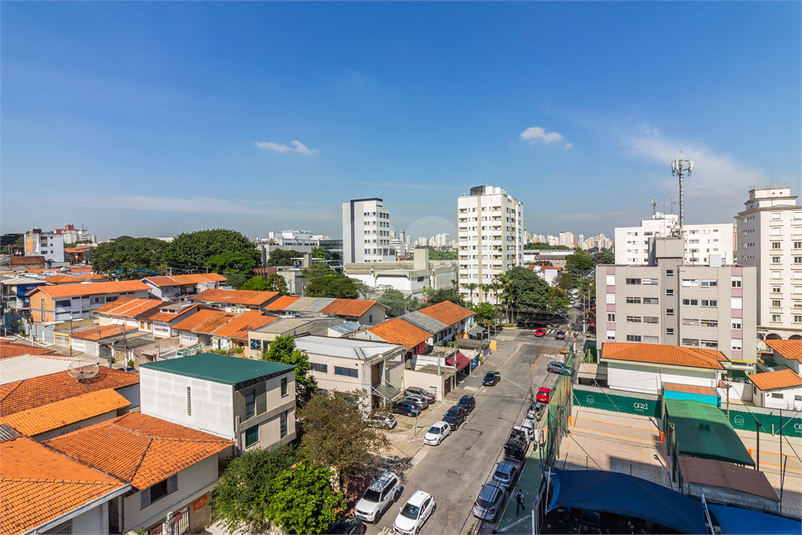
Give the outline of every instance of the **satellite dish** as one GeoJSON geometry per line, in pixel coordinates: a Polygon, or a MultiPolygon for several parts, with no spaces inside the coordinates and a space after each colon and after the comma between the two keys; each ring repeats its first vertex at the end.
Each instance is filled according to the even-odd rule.
{"type": "Polygon", "coordinates": [[[76,360],[68,365],[67,373],[72,377],[80,381],[89,379],[97,375],[99,369],[97,364],[93,362],[84,360],[76,360]]]}

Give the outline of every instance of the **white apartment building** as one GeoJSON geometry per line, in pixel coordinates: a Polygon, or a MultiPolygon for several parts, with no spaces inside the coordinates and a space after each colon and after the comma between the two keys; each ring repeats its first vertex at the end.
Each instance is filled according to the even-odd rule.
{"type": "Polygon", "coordinates": [[[559,232],[559,245],[566,246],[572,248],[576,247],[576,237],[573,233],[569,232],[559,232]]]}
{"type": "Polygon", "coordinates": [[[483,300],[484,292],[472,292],[467,289],[468,284],[474,283],[480,286],[492,283],[495,276],[522,264],[523,242],[523,205],[502,188],[490,186],[478,186],[471,189],[469,194],[463,194],[458,200],[459,258],[459,290],[465,300],[471,300],[474,295],[479,303],[483,300]]]}
{"type": "Polygon", "coordinates": [[[64,256],[64,235],[54,232],[44,232],[40,229],[34,228],[25,233],[24,238],[24,251],[26,256],[43,256],[47,264],[54,267],[65,263],[64,256]]]}
{"type": "Polygon", "coordinates": [[[383,200],[378,198],[358,199],[343,203],[343,263],[395,261],[396,253],[392,248],[390,242],[390,212],[383,207],[383,200]]]}
{"type": "Polygon", "coordinates": [[[749,192],[749,199],[745,204],[745,209],[736,216],[739,245],[738,250],[738,265],[756,266],[757,274],[758,334],[760,338],[788,338],[799,333],[802,328],[802,206],[797,205],[797,197],[791,195],[790,184],[753,187],[749,192]]]}
{"type": "MultiPolygon", "coordinates": [[[[644,265],[648,263],[648,241],[650,237],[666,237],[677,231],[679,227],[678,215],[657,212],[651,219],[642,220],[639,227],[615,227],[615,260],[617,265],[644,265]]],[[[706,265],[717,255],[723,265],[734,264],[733,252],[735,248],[734,225],[726,222],[726,224],[686,224],[683,229],[685,237],[685,260],[687,264],[706,265]]]]}

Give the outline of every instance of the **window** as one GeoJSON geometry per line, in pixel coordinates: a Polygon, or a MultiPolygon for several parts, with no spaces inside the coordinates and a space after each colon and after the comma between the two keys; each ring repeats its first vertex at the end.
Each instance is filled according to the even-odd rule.
{"type": "Polygon", "coordinates": [[[284,397],[288,395],[287,379],[286,377],[281,379],[280,384],[280,392],[282,397],[284,397]]]}
{"type": "Polygon", "coordinates": [[[718,346],[718,342],[713,340],[701,340],[701,347],[712,348],[717,348],[718,346]]]}
{"type": "Polygon", "coordinates": [[[187,392],[187,415],[191,415],[191,387],[187,386],[186,388],[187,392]]]}
{"type": "Polygon", "coordinates": [[[781,287],[772,287],[772,293],[780,293],[781,291],[781,287]]]}
{"type": "Polygon", "coordinates": [[[802,323],[802,315],[794,315],[793,318],[794,318],[793,321],[795,323],[802,323]]]}
{"type": "Polygon", "coordinates": [[[771,393],[771,398],[776,399],[783,399],[783,394],[781,393],[771,393]]]}
{"type": "Polygon", "coordinates": [[[644,317],[643,318],[643,323],[654,324],[658,324],[659,322],[659,318],[657,317],[652,317],[646,316],[644,317]]]}
{"type": "Polygon", "coordinates": [[[626,278],[626,284],[629,285],[640,285],[641,283],[641,279],[637,278],[626,278]]]}
{"type": "Polygon", "coordinates": [[[609,286],[615,286],[615,275],[613,274],[607,274],[606,277],[606,285],[609,286]]]}
{"type": "Polygon", "coordinates": [[[701,319],[701,326],[704,327],[717,327],[718,325],[718,320],[707,320],[703,319],[702,321],[701,319]]]}
{"type": "Polygon", "coordinates": [[[731,300],[731,308],[734,309],[741,309],[743,308],[742,303],[743,299],[740,297],[732,297],[731,300]]]}
{"type": "Polygon", "coordinates": [[[673,296],[674,294],[674,289],[666,289],[666,296],[673,296]]]}
{"type": "Polygon", "coordinates": [[[781,257],[777,256],[772,256],[771,259],[771,263],[774,264],[780,264],[781,262],[781,257]]]}
{"type": "Polygon", "coordinates": [[[701,287],[717,287],[717,280],[702,280],[701,283],[701,287]]]}
{"type": "Polygon", "coordinates": [[[699,326],[700,322],[698,319],[683,318],[682,321],[682,325],[695,326],[699,326]]]}
{"type": "Polygon", "coordinates": [[[659,337],[655,336],[643,336],[643,342],[645,343],[649,343],[658,344],[659,342],[659,337]]]}
{"type": "Polygon", "coordinates": [[[648,297],[644,297],[643,300],[643,304],[653,304],[657,305],[658,303],[658,298],[654,297],[652,298],[648,297]]]}
{"type": "Polygon", "coordinates": [[[57,307],[69,307],[70,305],[70,300],[64,300],[62,301],[57,301],[56,304],[57,307]]]}
{"type": "Polygon", "coordinates": [[[802,256],[794,256],[793,258],[793,262],[796,264],[802,264],[802,256]]]}
{"type": "Polygon", "coordinates": [[[642,282],[643,285],[658,285],[658,279],[654,278],[650,278],[648,279],[643,279],[642,282]]]}
{"type": "Polygon", "coordinates": [[[258,425],[248,428],[245,433],[245,446],[246,448],[252,445],[258,441],[259,437],[258,429],[258,425]]]}
{"type": "Polygon", "coordinates": [[[742,339],[736,338],[732,338],[731,341],[731,349],[734,350],[742,350],[742,339]]]}
{"type": "Polygon", "coordinates": [[[627,322],[636,323],[641,323],[642,321],[640,316],[627,316],[626,320],[627,322]]]}
{"type": "Polygon", "coordinates": [[[682,345],[687,346],[698,347],[699,345],[699,341],[700,340],[696,339],[683,338],[682,341],[682,345]]]}
{"type": "Polygon", "coordinates": [[[681,285],[684,287],[698,287],[699,285],[699,280],[695,279],[682,279],[681,285]]]}
{"type": "Polygon", "coordinates": [[[668,276],[673,276],[674,274],[674,270],[666,270],[665,275],[668,276]]]}
{"type": "Polygon", "coordinates": [[[608,330],[606,331],[607,335],[607,340],[610,341],[615,341],[615,331],[613,330],[608,330]]]}
{"type": "Polygon", "coordinates": [[[327,373],[327,364],[324,364],[310,363],[311,367],[312,370],[318,372],[327,373]]]}
{"type": "Polygon", "coordinates": [[[140,492],[141,498],[141,509],[143,509],[151,504],[168,495],[178,490],[177,487],[177,475],[174,475],[145,489],[140,492]]]}
{"type": "Polygon", "coordinates": [[[731,322],[731,326],[732,330],[742,330],[742,320],[740,319],[733,319],[731,322]]]}
{"type": "Polygon", "coordinates": [[[670,308],[666,309],[666,315],[669,316],[673,316],[674,314],[674,310],[673,308],[670,308]]]}
{"type": "Polygon", "coordinates": [[[782,301],[780,300],[772,300],[771,305],[773,307],[781,307],[782,305],[782,301]]]}
{"type": "Polygon", "coordinates": [[[280,414],[280,438],[287,436],[288,432],[287,418],[288,416],[287,411],[280,414]]]}
{"type": "Polygon", "coordinates": [[[772,249],[781,249],[781,242],[772,242],[772,249]]]}
{"type": "Polygon", "coordinates": [[[682,301],[682,305],[685,306],[698,306],[698,299],[683,299],[682,301]]]}
{"type": "Polygon", "coordinates": [[[358,373],[357,369],[353,369],[336,366],[335,365],[334,370],[335,375],[339,375],[353,377],[358,377],[358,373]]]}
{"type": "Polygon", "coordinates": [[[246,420],[254,416],[255,410],[255,394],[256,393],[252,392],[245,395],[245,418],[246,420]]]}
{"type": "Polygon", "coordinates": [[[802,249],[802,241],[796,241],[794,242],[793,243],[793,249],[802,249]]]}
{"type": "Polygon", "coordinates": [[[781,322],[781,315],[777,314],[778,315],[772,315],[772,320],[770,321],[777,322],[781,322]]]}
{"type": "Polygon", "coordinates": [[[610,322],[614,322],[615,320],[615,313],[607,313],[607,321],[610,322]]]}
{"type": "Polygon", "coordinates": [[[626,303],[631,304],[640,304],[641,302],[641,298],[639,297],[627,297],[626,299],[626,303]]]}
{"type": "Polygon", "coordinates": [[[666,335],[673,336],[675,333],[675,329],[673,328],[666,328],[666,335]]]}
{"type": "Polygon", "coordinates": [[[701,301],[701,306],[704,307],[717,307],[717,300],[708,300],[704,299],[702,300],[701,301]]]}
{"type": "Polygon", "coordinates": [[[642,339],[641,335],[627,335],[626,339],[630,342],[640,342],[643,340],[642,339]]]}
{"type": "Polygon", "coordinates": [[[250,348],[253,350],[261,350],[262,348],[262,340],[255,339],[251,339],[253,340],[250,340],[250,348]]]}
{"type": "Polygon", "coordinates": [[[615,294],[609,293],[607,294],[606,295],[606,303],[609,304],[615,304],[615,294]]]}

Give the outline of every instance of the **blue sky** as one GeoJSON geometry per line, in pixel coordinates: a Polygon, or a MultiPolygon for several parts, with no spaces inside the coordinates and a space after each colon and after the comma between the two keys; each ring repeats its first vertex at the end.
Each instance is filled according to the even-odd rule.
{"type": "Polygon", "coordinates": [[[163,236],[204,228],[231,227],[251,236],[297,227],[341,237],[341,203],[349,198],[383,197],[394,227],[416,236],[455,231],[457,196],[480,184],[499,185],[524,203],[525,227],[531,232],[612,233],[616,225],[633,225],[650,215],[653,197],[661,210],[679,190],[669,166],[681,148],[694,163],[694,173],[686,182],[686,223],[729,222],[742,207],[751,184],[792,181],[795,195],[800,193],[802,64],[799,2],[741,3],[220,3],[202,2],[54,3],[4,2],[0,14],[2,177],[0,225],[4,233],[82,223],[104,240],[121,234],[163,236]]]}

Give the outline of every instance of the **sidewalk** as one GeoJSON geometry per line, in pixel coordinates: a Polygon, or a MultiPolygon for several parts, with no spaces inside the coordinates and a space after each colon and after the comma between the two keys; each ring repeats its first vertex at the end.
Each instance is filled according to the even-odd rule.
{"type": "Polygon", "coordinates": [[[540,454],[540,449],[534,446],[527,459],[522,472],[515,486],[510,491],[510,495],[504,511],[495,531],[502,533],[527,533],[532,530],[529,524],[531,521],[531,506],[536,498],[541,485],[542,473],[540,454]],[[516,516],[515,494],[519,488],[523,490],[527,507],[516,516]]]}

